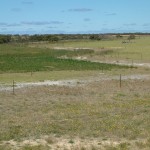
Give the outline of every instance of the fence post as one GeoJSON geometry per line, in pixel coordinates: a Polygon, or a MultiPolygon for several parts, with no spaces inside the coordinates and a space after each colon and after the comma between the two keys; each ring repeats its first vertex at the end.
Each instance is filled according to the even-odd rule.
{"type": "Polygon", "coordinates": [[[15,93],[15,81],[13,79],[13,96],[15,93]]]}
{"type": "Polygon", "coordinates": [[[121,75],[120,73],[120,89],[122,85],[122,80],[121,75]]]}

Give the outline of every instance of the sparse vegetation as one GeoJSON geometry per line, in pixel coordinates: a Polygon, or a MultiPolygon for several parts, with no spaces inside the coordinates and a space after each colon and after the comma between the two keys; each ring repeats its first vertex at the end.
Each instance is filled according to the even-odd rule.
{"type": "Polygon", "coordinates": [[[71,138],[71,141],[70,139],[68,143],[73,144],[74,144],[74,142],[71,138]]]}
{"type": "Polygon", "coordinates": [[[19,150],[50,150],[51,148],[47,146],[40,145],[36,146],[27,146],[29,145],[25,146],[19,150]]]}
{"type": "Polygon", "coordinates": [[[87,40],[81,41],[77,40],[39,43],[22,43],[0,44],[0,88],[4,86],[11,86],[13,79],[19,84],[19,82],[33,82],[40,81],[41,83],[46,80],[61,80],[68,79],[67,85],[54,85],[32,86],[15,89],[15,94],[13,95],[11,89],[0,91],[0,150],[4,149],[8,150],[17,148],[20,150],[33,150],[66,149],[78,150],[90,149],[95,150],[104,149],[109,150],[148,149],[150,145],[149,135],[150,131],[150,91],[149,68],[135,68],[97,62],[104,62],[106,59],[110,61],[124,61],[126,57],[138,62],[150,63],[149,58],[150,50],[149,37],[137,39],[127,44],[122,44],[122,40],[127,40],[128,36],[121,35],[121,37],[112,36],[112,40],[105,39],[99,41],[95,40],[87,40]],[[81,79],[74,85],[70,84],[69,79],[81,79]],[[122,87],[119,87],[119,75],[122,74],[122,87]],[[87,59],[82,60],[83,56],[87,59]],[[143,74],[143,78],[139,77],[143,74]]]}

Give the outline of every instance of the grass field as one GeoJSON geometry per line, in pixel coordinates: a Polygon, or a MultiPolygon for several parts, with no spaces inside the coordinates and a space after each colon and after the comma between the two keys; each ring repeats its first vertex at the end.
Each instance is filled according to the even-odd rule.
{"type": "Polygon", "coordinates": [[[121,67],[116,65],[112,65],[108,64],[92,62],[80,60],[75,60],[71,59],[71,57],[76,56],[80,56],[93,53],[93,51],[91,50],[76,50],[72,51],[64,50],[55,50],[39,49],[33,48],[35,49],[24,47],[13,47],[12,45],[12,49],[6,45],[6,48],[5,46],[1,47],[3,48],[0,53],[0,70],[2,73],[5,72],[25,72],[38,71],[42,71],[71,70],[100,70],[104,69],[108,70],[114,68],[123,68],[121,67]],[[61,58],[58,58],[62,56],[66,56],[70,58],[65,59],[61,58]]]}
{"type": "Polygon", "coordinates": [[[142,36],[140,37],[136,37],[136,39],[131,41],[131,42],[124,44],[121,42],[125,40],[125,39],[110,40],[100,41],[73,41],[63,42],[51,44],[52,43],[36,44],[29,44],[30,47],[50,48],[58,47],[61,48],[70,48],[68,47],[75,48],[89,48],[94,49],[98,52],[97,53],[100,51],[111,51],[111,53],[107,52],[105,53],[109,58],[113,56],[113,57],[118,59],[118,53],[119,55],[119,59],[128,59],[139,60],[143,62],[149,62],[150,60],[149,58],[150,54],[150,37],[148,36],[142,36]]]}
{"type": "Polygon", "coordinates": [[[149,150],[150,146],[150,68],[148,67],[131,67],[100,63],[97,61],[104,61],[104,58],[110,61],[117,61],[132,60],[138,63],[150,63],[150,45],[149,43],[150,37],[137,37],[137,38],[129,43],[123,44],[121,39],[105,41],[69,41],[54,43],[34,43],[8,44],[0,45],[0,88],[7,85],[12,89],[12,81],[15,80],[16,84],[25,82],[30,83],[35,82],[42,82],[46,80],[54,81],[71,80],[77,80],[74,86],[69,83],[66,85],[60,85],[28,86],[16,89],[14,95],[12,90],[0,90],[0,150],[90,150],[142,150],[140,149],[149,150]],[[76,60],[81,57],[86,57],[86,60],[76,60]],[[121,86],[120,85],[120,74],[122,75],[121,86]]]}
{"type": "MultiPolygon", "coordinates": [[[[101,81],[94,83],[90,83],[86,86],[68,87],[59,87],[55,86],[49,87],[43,87],[27,88],[16,90],[15,96],[10,93],[12,92],[6,92],[0,93],[0,97],[1,115],[0,119],[1,125],[0,136],[0,140],[8,141],[12,139],[19,142],[20,140],[33,139],[38,139],[48,134],[53,140],[57,137],[63,138],[67,137],[74,141],[76,137],[83,139],[87,139],[89,138],[101,141],[110,141],[108,140],[125,142],[129,143],[133,146],[132,140],[144,144],[143,139],[148,140],[150,129],[149,125],[150,123],[150,100],[149,102],[150,92],[149,88],[150,82],[149,80],[144,82],[141,80],[138,81],[134,80],[124,81],[122,90],[119,87],[118,80],[112,80],[110,81],[101,81]]],[[[145,144],[145,148],[149,146],[145,144]]],[[[112,146],[108,144],[107,146],[112,146]]]]}

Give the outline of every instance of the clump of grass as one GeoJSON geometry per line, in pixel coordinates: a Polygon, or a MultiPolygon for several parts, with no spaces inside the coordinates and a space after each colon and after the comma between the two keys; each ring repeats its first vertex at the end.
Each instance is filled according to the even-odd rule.
{"type": "Polygon", "coordinates": [[[86,148],[85,147],[81,147],[81,150],[86,150],[86,148]]]}
{"type": "Polygon", "coordinates": [[[145,148],[149,148],[150,146],[150,138],[148,139],[144,142],[138,141],[135,143],[137,147],[141,149],[145,148]]]}
{"type": "MultiPolygon", "coordinates": [[[[22,126],[18,125],[12,125],[11,127],[10,125],[9,131],[5,136],[6,140],[9,139],[13,139],[18,140],[22,135],[22,126]]],[[[0,138],[1,140],[1,135],[0,138]]]]}
{"type": "Polygon", "coordinates": [[[122,143],[120,143],[120,144],[116,146],[112,145],[105,145],[105,149],[108,150],[128,150],[130,145],[130,143],[124,142],[122,143]]]}
{"type": "Polygon", "coordinates": [[[10,146],[6,145],[0,145],[0,150],[12,150],[12,148],[10,146]]]}
{"type": "Polygon", "coordinates": [[[74,144],[74,142],[71,138],[71,141],[70,139],[68,143],[73,144],[74,144]]]}
{"type": "Polygon", "coordinates": [[[117,148],[115,146],[111,145],[106,145],[104,146],[105,150],[117,150],[117,148]]]}
{"type": "Polygon", "coordinates": [[[106,138],[101,139],[104,141],[105,141],[109,140],[106,138]]]}
{"type": "Polygon", "coordinates": [[[23,147],[19,150],[50,150],[51,148],[47,146],[40,145],[34,146],[27,145],[23,147]]]}
{"type": "Polygon", "coordinates": [[[51,137],[48,137],[45,139],[48,144],[54,144],[55,143],[55,139],[51,137]]]}
{"type": "Polygon", "coordinates": [[[146,148],[146,147],[145,143],[138,141],[140,142],[137,142],[135,143],[137,147],[141,149],[146,148]]]}
{"type": "Polygon", "coordinates": [[[123,93],[118,93],[117,95],[118,97],[122,97],[127,96],[123,93]]]}
{"type": "Polygon", "coordinates": [[[111,54],[115,52],[112,50],[103,50],[99,52],[96,53],[99,55],[103,55],[101,56],[111,54]]]}
{"type": "Polygon", "coordinates": [[[91,150],[98,150],[100,148],[95,147],[97,146],[92,145],[91,148],[91,150]]]}
{"type": "Polygon", "coordinates": [[[125,150],[129,149],[130,143],[124,142],[122,143],[121,143],[116,147],[121,150],[125,150]]]}

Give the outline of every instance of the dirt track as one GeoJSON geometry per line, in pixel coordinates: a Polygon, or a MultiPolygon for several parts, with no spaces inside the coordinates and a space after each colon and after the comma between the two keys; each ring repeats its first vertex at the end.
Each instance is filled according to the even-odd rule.
{"type": "MultiPolygon", "coordinates": [[[[103,74],[102,74],[98,77],[90,77],[89,79],[83,80],[76,80],[78,79],[70,80],[62,80],[54,81],[46,80],[42,82],[31,82],[23,83],[25,82],[19,83],[15,83],[15,89],[23,88],[27,87],[44,86],[71,86],[69,87],[74,86],[81,86],[91,82],[101,81],[110,80],[118,80],[121,78],[118,76],[106,76],[103,74]]],[[[150,79],[150,75],[144,75],[136,74],[134,75],[135,74],[131,75],[122,76],[122,80],[128,80],[126,79],[135,80],[140,80],[145,79],[143,80],[148,80],[150,79]]],[[[12,89],[12,85],[4,84],[0,84],[0,91],[11,91],[12,89]]]]}

